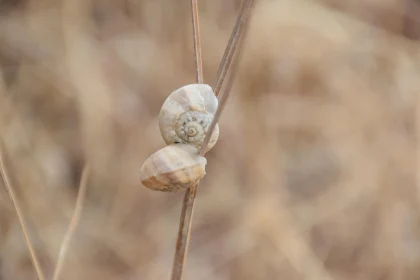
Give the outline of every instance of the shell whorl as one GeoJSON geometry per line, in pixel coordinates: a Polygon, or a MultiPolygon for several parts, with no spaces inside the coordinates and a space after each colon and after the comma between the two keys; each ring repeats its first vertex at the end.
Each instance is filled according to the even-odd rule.
{"type": "Polygon", "coordinates": [[[175,192],[186,189],[199,180],[206,174],[205,170],[205,166],[207,162],[205,158],[198,155],[198,150],[193,146],[185,144],[171,144],[159,150],[153,154],[145,161],[140,170],[140,178],[143,185],[148,188],[153,190],[167,192],[175,192]]]}
{"type": "MultiPolygon", "coordinates": [[[[210,86],[203,84],[192,84],[180,88],[171,93],[164,103],[160,112],[159,119],[159,125],[162,136],[167,144],[179,143],[192,145],[200,149],[218,106],[218,101],[210,86]]],[[[206,151],[210,150],[214,146],[217,141],[219,133],[218,125],[216,125],[211,137],[209,144],[206,151]]]]}

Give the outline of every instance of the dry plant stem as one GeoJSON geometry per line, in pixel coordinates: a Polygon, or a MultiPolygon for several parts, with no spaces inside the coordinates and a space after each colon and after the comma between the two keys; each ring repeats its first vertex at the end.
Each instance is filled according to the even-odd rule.
{"type": "MultiPolygon", "coordinates": [[[[245,0],[248,5],[244,5],[249,9],[243,11],[244,14],[240,13],[239,17],[243,23],[243,27],[241,28],[240,32],[235,35],[237,42],[232,50],[229,60],[233,62],[230,74],[224,91],[219,96],[219,105],[212,122],[204,139],[203,144],[200,151],[200,155],[204,156],[206,148],[209,142],[213,131],[220,118],[232,88],[236,74],[237,69],[243,49],[242,45],[247,33],[247,29],[249,21],[250,9],[252,6],[252,0],[250,1],[245,0]],[[236,59],[233,59],[235,54],[236,49],[236,59]]],[[[225,76],[226,75],[228,68],[226,68],[225,76]]],[[[226,49],[230,48],[229,44],[226,49]]],[[[232,33],[235,33],[235,29],[232,33]]],[[[229,67],[230,63],[229,63],[227,67],[229,67]]],[[[223,79],[224,81],[224,75],[223,79]]]]}
{"type": "Polygon", "coordinates": [[[0,174],[3,179],[6,188],[9,194],[15,209],[20,224],[23,232],[26,243],[30,254],[31,260],[33,264],[38,277],[41,280],[45,280],[45,277],[35,250],[30,239],[27,226],[23,214],[23,212],[17,199],[17,197],[13,187],[12,187],[8,173],[5,163],[5,159],[4,148],[2,144],[0,147],[0,174]]]}
{"type": "Polygon", "coordinates": [[[194,50],[195,54],[196,69],[196,73],[197,77],[196,76],[197,83],[202,84],[204,80],[203,76],[202,57],[201,47],[200,32],[199,24],[198,5],[198,0],[191,0],[192,21],[193,31],[194,50]]]}
{"type": "Polygon", "coordinates": [[[53,276],[52,280],[58,280],[63,267],[66,255],[74,233],[79,223],[86,195],[86,191],[88,183],[89,173],[89,165],[85,165],[81,178],[78,194],[77,196],[75,208],[67,230],[64,237],[61,245],[57,262],[53,276]]]}
{"type": "Polygon", "coordinates": [[[185,263],[190,236],[191,226],[195,199],[199,183],[196,184],[187,189],[184,198],[181,213],[178,235],[176,245],[176,249],[172,272],[171,280],[178,280],[182,279],[183,271],[185,263]]]}
{"type": "MultiPolygon", "coordinates": [[[[187,189],[184,198],[181,213],[178,236],[176,243],[176,247],[172,271],[172,280],[178,280],[182,279],[183,271],[189,242],[193,211],[196,194],[199,182],[187,189]]],[[[196,78],[198,84],[203,83],[202,58],[199,27],[198,4],[198,0],[191,0],[192,25],[193,27],[193,38],[195,55],[196,71],[196,78]]]]}
{"type": "Polygon", "coordinates": [[[219,67],[216,77],[216,80],[213,89],[217,97],[218,96],[222,86],[228,70],[238,44],[242,33],[247,21],[248,15],[253,3],[253,0],[244,0],[241,4],[239,14],[227,45],[223,56],[221,61],[219,67]]]}
{"type": "MultiPolygon", "coordinates": [[[[189,243],[192,219],[195,199],[199,182],[187,190],[184,197],[180,220],[178,235],[176,244],[176,248],[174,260],[171,280],[181,280],[186,259],[187,251],[189,243]]],[[[229,53],[226,56],[225,62],[222,61],[221,66],[219,70],[222,74],[217,81],[221,81],[219,91],[237,47],[248,18],[249,10],[253,1],[245,0],[246,2],[242,6],[249,9],[241,9],[237,22],[241,22],[241,28],[235,28],[232,33],[231,37],[234,43],[227,45],[225,53],[229,53]]],[[[219,102],[219,106],[217,110],[214,118],[207,133],[200,151],[200,155],[204,155],[205,148],[208,144],[214,128],[220,117],[229,95],[230,89],[233,83],[233,79],[235,75],[231,75],[226,90],[219,102]]],[[[200,68],[198,64],[199,60],[196,60],[197,66],[197,73],[198,81],[200,76],[199,71],[200,68]]],[[[197,12],[192,4],[192,9],[193,17],[197,12]]],[[[197,17],[197,21],[193,20],[193,27],[198,21],[197,17]]],[[[194,34],[194,37],[199,36],[199,34],[194,34]]],[[[192,30],[196,30],[194,26],[192,30]]]]}
{"type": "MultiPolygon", "coordinates": [[[[87,88],[90,85],[85,82],[82,87],[78,75],[84,75],[78,71],[83,67],[80,67],[81,61],[87,57],[86,52],[89,48],[88,30],[89,26],[89,13],[92,2],[91,0],[67,0],[63,2],[63,19],[62,24],[66,53],[66,60],[69,72],[71,77],[75,83],[78,90],[87,88]]],[[[85,199],[90,167],[88,164],[84,164],[83,170],[79,186],[79,190],[75,207],[69,225],[62,242],[52,280],[59,279],[66,257],[67,252],[73,236],[79,223],[83,206],[85,199]]],[[[86,69],[91,68],[90,60],[84,60],[83,62],[86,69]]],[[[90,78],[97,73],[94,68],[93,74],[88,77],[90,78]]]]}

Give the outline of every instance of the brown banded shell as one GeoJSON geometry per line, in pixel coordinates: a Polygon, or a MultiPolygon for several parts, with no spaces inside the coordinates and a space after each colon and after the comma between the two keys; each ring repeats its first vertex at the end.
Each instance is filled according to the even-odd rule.
{"type": "MultiPolygon", "coordinates": [[[[159,125],[162,136],[167,144],[180,143],[193,145],[198,149],[200,149],[206,134],[216,112],[218,105],[218,101],[211,87],[205,84],[190,84],[182,87],[171,93],[162,106],[159,117],[159,125]]],[[[219,134],[219,127],[216,125],[209,142],[206,152],[212,148],[217,141],[219,134]]]]}
{"type": "Polygon", "coordinates": [[[193,146],[185,144],[171,144],[159,150],[150,156],[144,163],[140,170],[141,183],[148,188],[153,190],[167,192],[175,192],[184,190],[202,178],[206,174],[205,167],[207,160],[198,154],[198,150],[193,146]]]}

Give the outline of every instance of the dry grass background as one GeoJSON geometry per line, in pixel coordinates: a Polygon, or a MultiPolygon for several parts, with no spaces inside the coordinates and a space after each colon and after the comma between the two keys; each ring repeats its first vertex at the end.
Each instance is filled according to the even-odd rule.
{"type": "MultiPolygon", "coordinates": [[[[235,86],[220,123],[221,135],[218,144],[208,155],[207,176],[203,179],[198,193],[185,279],[214,279],[412,280],[420,278],[420,197],[416,169],[416,138],[416,108],[420,85],[420,43],[420,5],[417,1],[333,0],[274,0],[257,1],[235,86]]],[[[99,0],[18,0],[0,2],[0,134],[7,152],[7,163],[47,279],[52,276],[60,244],[72,213],[84,161],[90,161],[92,169],[82,219],[70,247],[61,279],[168,279],[172,263],[183,193],[171,194],[153,192],[141,186],[138,171],[145,158],[163,145],[156,119],[161,105],[171,91],[195,80],[189,1],[99,0]]],[[[240,4],[239,0],[199,0],[205,82],[212,84],[240,4]]],[[[0,280],[36,279],[16,216],[4,186],[0,185],[0,280]]]]}

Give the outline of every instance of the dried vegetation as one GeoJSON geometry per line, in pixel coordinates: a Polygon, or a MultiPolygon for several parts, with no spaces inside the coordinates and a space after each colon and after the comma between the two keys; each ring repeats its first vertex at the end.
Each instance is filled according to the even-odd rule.
{"type": "MultiPolygon", "coordinates": [[[[416,125],[416,108],[420,85],[420,5],[414,0],[363,1],[317,0],[257,0],[233,94],[220,121],[221,136],[218,144],[208,155],[207,176],[202,180],[197,199],[185,279],[214,279],[407,280],[420,278],[420,199],[416,161],[418,132],[416,125]]],[[[0,2],[0,135],[7,155],[6,163],[47,279],[51,279],[61,243],[72,213],[84,162],[91,164],[87,195],[80,223],[70,246],[60,279],[169,279],[183,194],[165,194],[150,191],[139,184],[139,168],[148,155],[165,145],[158,131],[157,118],[161,104],[172,90],[195,80],[189,1],[20,0],[0,2]]],[[[236,0],[201,0],[200,7],[205,82],[212,84],[240,3],[236,0]]],[[[8,194],[0,182],[0,280],[35,279],[35,273],[8,194]]]]}

